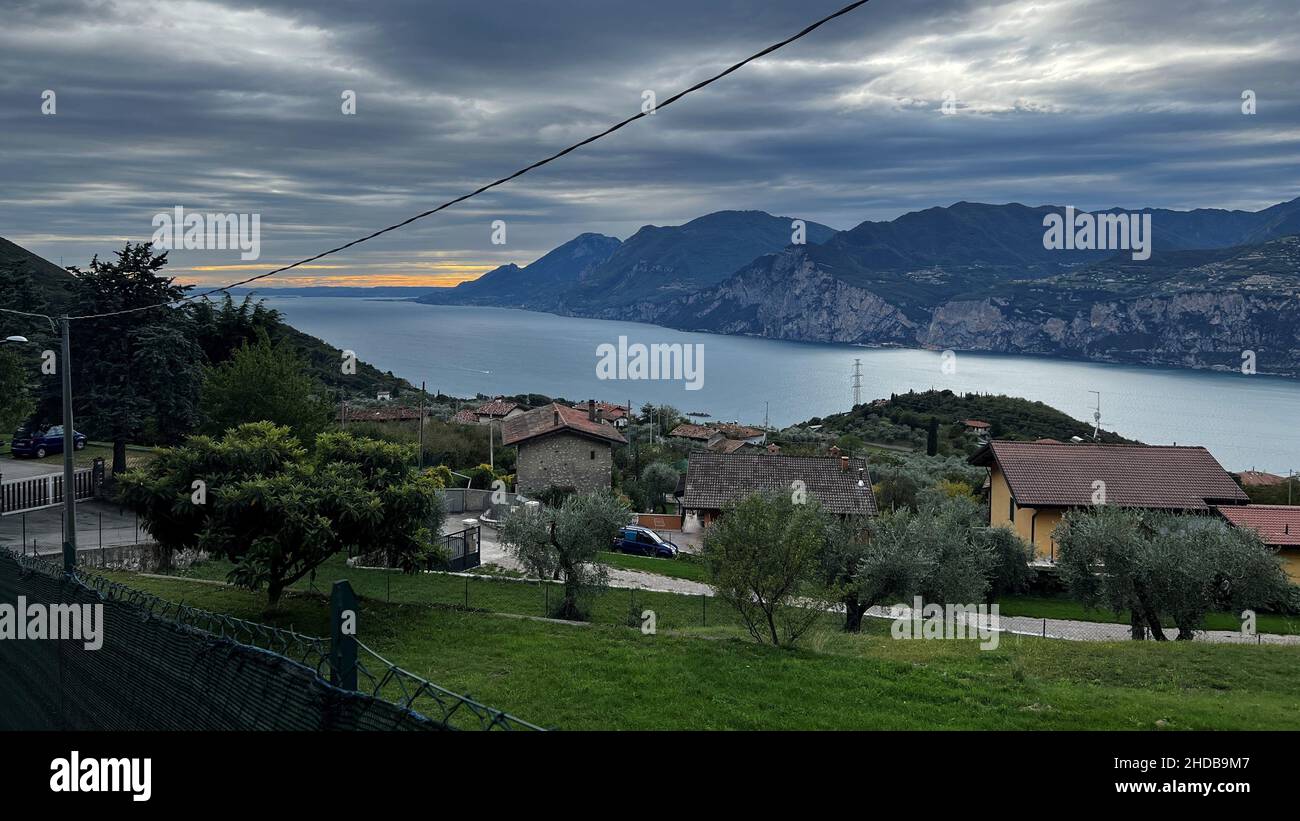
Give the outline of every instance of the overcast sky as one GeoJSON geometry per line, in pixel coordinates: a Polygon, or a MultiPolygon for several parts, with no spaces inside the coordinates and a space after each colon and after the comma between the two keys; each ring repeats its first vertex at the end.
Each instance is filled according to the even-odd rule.
{"type": "MultiPolygon", "coordinates": [[[[0,235],[67,266],[152,235],[154,214],[174,209],[260,214],[261,258],[245,263],[236,251],[174,252],[172,269],[187,281],[215,284],[258,273],[390,224],[525,165],[639,110],[645,89],[662,99],[843,5],[844,0],[539,0],[363,2],[5,1],[0,29],[0,235]],[[343,91],[357,92],[356,115],[341,113],[343,91]],[[55,114],[41,113],[45,90],[55,91],[55,114]]],[[[676,224],[718,209],[756,209],[823,222],[837,228],[963,200],[1100,207],[1259,208],[1300,195],[1300,4],[1293,0],[1214,2],[1205,0],[875,0],[801,41],[642,121],[506,187],[275,282],[282,284],[452,284],[506,262],[526,263],[584,230],[626,238],[643,224],[676,224]],[[491,244],[491,222],[506,220],[507,245],[491,244]],[[1257,115],[1242,115],[1245,89],[1257,95],[1257,115]],[[956,113],[942,111],[948,93],[956,113]]]]}

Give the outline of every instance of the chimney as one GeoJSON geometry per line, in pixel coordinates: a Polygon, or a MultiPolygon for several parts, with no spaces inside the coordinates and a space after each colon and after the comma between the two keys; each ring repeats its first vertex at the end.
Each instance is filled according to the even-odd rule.
{"type": "Polygon", "coordinates": [[[561,425],[561,415],[557,406],[553,408],[554,421],[554,425],[557,427],[561,425]]]}
{"type": "Polygon", "coordinates": [[[847,472],[849,469],[849,457],[845,456],[840,456],[840,467],[843,472],[847,472]]]}
{"type": "Polygon", "coordinates": [[[588,417],[590,421],[597,421],[596,411],[594,399],[589,399],[587,409],[588,413],[588,417]]]}
{"type": "Polygon", "coordinates": [[[600,422],[604,422],[604,408],[598,406],[595,410],[595,415],[596,421],[600,422]]]}
{"type": "Polygon", "coordinates": [[[858,481],[857,483],[859,488],[863,488],[866,486],[865,477],[865,468],[858,468],[858,481]]]}

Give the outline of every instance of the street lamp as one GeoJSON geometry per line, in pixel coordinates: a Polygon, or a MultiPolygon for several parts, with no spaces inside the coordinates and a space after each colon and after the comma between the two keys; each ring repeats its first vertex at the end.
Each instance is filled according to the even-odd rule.
{"type": "MultiPolygon", "coordinates": [[[[64,539],[63,545],[64,572],[71,573],[75,566],[77,545],[75,509],[74,466],[73,456],[74,446],[74,423],[72,411],[72,394],[70,336],[70,320],[65,316],[56,323],[52,318],[46,317],[54,331],[61,332],[61,355],[57,364],[61,371],[64,445],[63,476],[64,539]]],[[[5,338],[1,344],[20,344],[29,342],[25,337],[15,335],[5,338]]]]}

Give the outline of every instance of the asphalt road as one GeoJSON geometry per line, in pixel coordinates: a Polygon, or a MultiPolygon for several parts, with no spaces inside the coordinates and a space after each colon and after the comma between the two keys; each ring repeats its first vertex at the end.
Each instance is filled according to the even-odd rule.
{"type": "Polygon", "coordinates": [[[20,459],[9,456],[0,459],[0,479],[5,480],[28,478],[61,472],[62,468],[61,461],[49,459],[42,460],[28,459],[20,459]]]}
{"type": "MultiPolygon", "coordinates": [[[[132,544],[149,540],[143,530],[137,534],[135,515],[114,505],[92,500],[77,502],[77,535],[80,548],[132,544]]],[[[61,549],[63,530],[63,507],[58,507],[0,517],[0,545],[21,552],[58,553],[61,549]]]]}

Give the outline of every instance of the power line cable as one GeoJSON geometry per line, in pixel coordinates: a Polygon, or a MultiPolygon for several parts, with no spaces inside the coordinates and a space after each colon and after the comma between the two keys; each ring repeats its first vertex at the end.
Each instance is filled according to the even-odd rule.
{"type": "Polygon", "coordinates": [[[90,315],[70,316],[69,320],[85,320],[123,315],[207,297],[237,287],[261,280],[337,253],[425,218],[515,179],[565,156],[573,151],[597,141],[648,115],[716,82],[750,63],[776,51],[806,36],[827,23],[866,4],[870,0],[857,0],[809,25],[797,33],[754,54],[730,66],[724,70],[666,99],[648,112],[644,110],[613,125],[602,131],[534,163],[468,193],[447,201],[438,206],[339,246],[273,270],[197,294],[187,295],[174,301],[90,315]]]}

